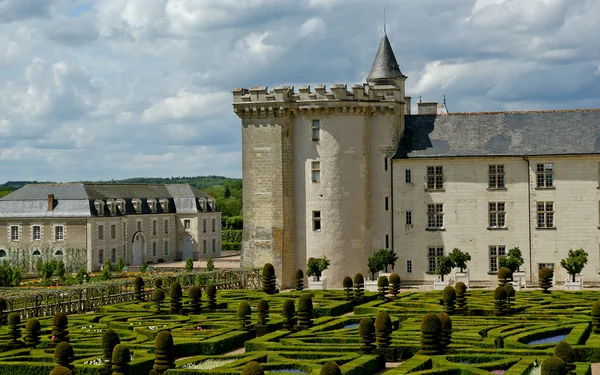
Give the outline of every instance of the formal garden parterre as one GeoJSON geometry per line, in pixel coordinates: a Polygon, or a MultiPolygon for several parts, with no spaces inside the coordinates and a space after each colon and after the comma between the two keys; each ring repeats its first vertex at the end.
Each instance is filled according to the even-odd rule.
{"type": "Polygon", "coordinates": [[[378,293],[363,292],[361,275],[355,275],[344,290],[314,291],[302,289],[279,293],[267,266],[262,278],[265,290],[220,290],[212,284],[181,283],[176,277],[155,278],[152,282],[145,280],[138,296],[127,302],[98,306],[88,313],[22,318],[19,313],[3,312],[0,346],[0,375],[67,373],[78,374],[195,374],[296,373],[312,374],[333,373],[370,375],[384,371],[388,374],[484,374],[509,375],[590,373],[590,363],[600,360],[600,291],[579,293],[551,290],[532,290],[515,292],[507,282],[493,290],[469,290],[463,285],[449,286],[442,292],[397,291],[397,275],[381,283],[378,293]]]}

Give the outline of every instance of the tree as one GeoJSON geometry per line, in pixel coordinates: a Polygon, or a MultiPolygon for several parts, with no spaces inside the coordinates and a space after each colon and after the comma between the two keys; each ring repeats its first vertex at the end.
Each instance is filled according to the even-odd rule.
{"type": "Polygon", "coordinates": [[[381,256],[376,253],[373,256],[368,258],[368,262],[367,265],[369,269],[369,271],[372,275],[372,280],[376,279],[375,278],[375,273],[383,270],[384,268],[383,260],[381,256]]]}
{"type": "Polygon", "coordinates": [[[318,282],[319,281],[323,271],[327,269],[330,264],[330,262],[327,257],[323,256],[325,257],[320,258],[316,258],[312,257],[308,259],[307,266],[307,272],[308,276],[315,276],[318,282]]]}
{"type": "Polygon", "coordinates": [[[212,258],[213,257],[209,257],[207,261],[206,268],[206,270],[210,272],[213,271],[214,271],[215,265],[214,267],[214,262],[212,258]]]}
{"type": "Polygon", "coordinates": [[[570,248],[567,258],[561,260],[560,264],[562,268],[564,268],[572,278],[572,280],[574,283],[576,274],[580,273],[583,269],[587,263],[588,259],[588,254],[581,248],[574,251],[570,248]]]}
{"type": "Polygon", "coordinates": [[[392,271],[393,270],[395,263],[398,259],[398,257],[394,250],[390,249],[381,249],[375,253],[378,254],[378,253],[384,268],[385,268],[385,273],[388,273],[388,265],[392,267],[392,271]]]}
{"type": "Polygon", "coordinates": [[[454,248],[452,252],[450,253],[449,257],[452,261],[454,265],[454,267],[458,267],[460,270],[460,272],[464,272],[464,269],[467,268],[466,262],[470,261],[471,257],[469,253],[464,252],[458,248],[454,248]]]}
{"type": "Polygon", "coordinates": [[[108,259],[107,259],[105,264],[102,268],[101,279],[105,281],[110,280],[111,276],[111,269],[112,267],[110,258],[108,259]]]}
{"type": "Polygon", "coordinates": [[[509,250],[507,256],[501,256],[499,259],[499,267],[505,267],[509,269],[513,272],[518,271],[519,267],[524,263],[524,261],[520,248],[516,247],[509,250]]]}
{"type": "Polygon", "coordinates": [[[56,262],[56,267],[54,271],[54,274],[62,281],[64,281],[64,277],[66,272],[66,268],[64,262],[61,260],[60,260],[56,262]]]}
{"type": "Polygon", "coordinates": [[[192,258],[187,258],[185,265],[185,271],[188,272],[192,272],[193,268],[193,262],[192,258]]]}
{"type": "Polygon", "coordinates": [[[449,274],[454,266],[454,264],[452,260],[449,256],[440,256],[442,257],[438,257],[438,262],[436,272],[439,276],[440,274],[441,281],[444,281],[444,276],[449,274]]]}
{"type": "Polygon", "coordinates": [[[119,257],[115,266],[115,271],[118,272],[122,272],[125,266],[124,262],[122,257],[119,257]]]}
{"type": "Polygon", "coordinates": [[[36,262],[35,267],[38,274],[38,277],[42,277],[43,275],[44,266],[44,262],[41,256],[38,256],[36,262]]]}

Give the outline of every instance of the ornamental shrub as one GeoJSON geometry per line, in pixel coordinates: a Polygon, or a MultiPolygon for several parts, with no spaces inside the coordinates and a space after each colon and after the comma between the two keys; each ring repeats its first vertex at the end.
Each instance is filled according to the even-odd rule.
{"type": "Polygon", "coordinates": [[[193,314],[199,314],[201,310],[201,304],[202,290],[200,287],[196,286],[191,286],[188,292],[188,299],[190,312],[193,314]]]}
{"type": "Polygon", "coordinates": [[[348,276],[346,276],[343,280],[343,287],[346,292],[346,299],[348,300],[352,300],[353,298],[353,294],[352,290],[353,284],[352,278],[351,278],[348,276]]]}
{"type": "Polygon", "coordinates": [[[380,276],[377,283],[378,287],[378,298],[384,300],[386,300],[387,290],[388,292],[389,283],[388,278],[385,276],[380,276]]]}
{"type": "Polygon", "coordinates": [[[284,322],[283,324],[285,329],[292,331],[295,323],[295,314],[296,316],[294,300],[292,299],[286,299],[283,304],[282,311],[282,315],[284,318],[284,322]]]}
{"type": "Polygon", "coordinates": [[[241,301],[238,307],[237,313],[240,326],[240,329],[246,331],[250,330],[251,318],[251,308],[247,301],[241,301]]]}
{"type": "Polygon", "coordinates": [[[50,375],[70,375],[73,373],[69,370],[70,369],[63,366],[56,366],[58,367],[54,367],[52,371],[51,370],[50,375]]]}
{"type": "Polygon", "coordinates": [[[494,291],[494,298],[495,314],[498,316],[504,315],[506,311],[506,304],[507,294],[505,288],[501,286],[498,286],[494,291]]]}
{"type": "Polygon", "coordinates": [[[359,304],[363,302],[364,294],[363,288],[364,286],[364,278],[361,273],[357,273],[354,277],[354,297],[355,303],[359,304]]]}
{"type": "Polygon", "coordinates": [[[161,289],[163,285],[163,281],[162,278],[157,278],[154,280],[154,284],[155,288],[161,289]]]}
{"type": "Polygon", "coordinates": [[[451,343],[452,331],[452,323],[451,319],[449,315],[445,313],[437,313],[440,320],[442,329],[441,334],[440,347],[443,352],[451,343]]]}
{"type": "Polygon", "coordinates": [[[393,299],[397,299],[396,298],[400,291],[400,278],[398,274],[397,273],[393,273],[389,276],[390,294],[391,294],[393,299]]]}
{"type": "Polygon", "coordinates": [[[320,371],[320,375],[342,375],[341,370],[338,365],[334,362],[330,361],[325,363],[322,367],[320,371]]]}
{"type": "Polygon", "coordinates": [[[298,313],[297,311],[299,329],[308,328],[312,326],[313,322],[313,309],[312,298],[310,294],[302,294],[299,299],[298,304],[298,313]]]}
{"type": "Polygon", "coordinates": [[[60,342],[56,347],[54,351],[54,361],[57,365],[65,367],[71,370],[75,367],[71,364],[74,362],[74,352],[72,346],[67,342],[60,342]]]}
{"type": "Polygon", "coordinates": [[[124,344],[117,344],[114,348],[112,354],[111,360],[112,364],[112,375],[129,375],[130,373],[129,363],[131,359],[130,349],[124,344]]]}
{"type": "Polygon", "coordinates": [[[540,270],[538,274],[539,284],[542,289],[542,293],[549,294],[552,292],[549,290],[552,286],[552,280],[554,275],[553,270],[547,267],[545,267],[540,270]]]}
{"type": "Polygon", "coordinates": [[[513,312],[513,305],[516,294],[514,287],[509,283],[507,283],[504,287],[506,294],[506,300],[505,309],[507,313],[509,313],[513,312]]]}
{"type": "Polygon", "coordinates": [[[498,270],[497,277],[499,286],[503,286],[510,282],[513,278],[512,273],[510,269],[506,267],[503,267],[498,270]]]}
{"type": "Polygon", "coordinates": [[[153,368],[149,375],[162,375],[169,369],[175,368],[175,359],[173,347],[174,347],[173,338],[170,331],[165,330],[159,332],[156,337],[154,348],[155,358],[153,368]]]}
{"type": "Polygon", "coordinates": [[[208,302],[208,307],[211,311],[212,310],[216,309],[217,304],[216,303],[217,288],[214,284],[210,284],[206,287],[206,291],[208,302]]]}
{"type": "Polygon", "coordinates": [[[21,319],[19,314],[15,312],[8,314],[9,336],[9,340],[8,344],[12,349],[16,349],[23,346],[23,342],[20,340],[21,336],[21,329],[19,326],[21,323],[21,319]]]}
{"type": "Polygon", "coordinates": [[[375,347],[374,343],[375,339],[375,324],[371,318],[362,318],[359,324],[359,328],[360,342],[361,346],[360,348],[363,353],[367,354],[373,351],[375,347]]]}
{"type": "Polygon", "coordinates": [[[391,320],[389,314],[385,311],[380,311],[377,315],[375,320],[375,324],[376,342],[378,348],[388,348],[391,342],[391,336],[393,329],[391,320]]]}
{"type": "Polygon", "coordinates": [[[444,288],[443,295],[444,311],[448,314],[453,314],[455,310],[456,294],[454,287],[450,286],[448,286],[444,288]]]}
{"type": "Polygon", "coordinates": [[[295,277],[295,287],[296,291],[300,291],[304,289],[304,283],[303,285],[304,275],[302,269],[298,269],[296,272],[295,277]]]}
{"type": "Polygon", "coordinates": [[[144,288],[144,281],[142,277],[141,276],[137,276],[134,280],[134,288],[135,296],[136,300],[141,301],[145,300],[144,299],[144,294],[143,296],[144,288]]]}
{"type": "Polygon", "coordinates": [[[114,330],[109,328],[103,333],[101,346],[103,351],[104,358],[106,362],[106,366],[112,367],[112,361],[113,351],[116,345],[120,344],[120,339],[118,335],[114,330]]]}
{"type": "Polygon", "coordinates": [[[591,311],[593,330],[593,332],[597,334],[600,333],[600,299],[598,299],[593,305],[591,311]]]}
{"type": "Polygon", "coordinates": [[[268,321],[269,317],[269,305],[267,301],[263,299],[262,299],[258,302],[257,306],[258,316],[258,324],[261,325],[266,325],[268,321]]]}
{"type": "Polygon", "coordinates": [[[571,372],[575,370],[576,366],[575,367],[576,355],[572,347],[567,342],[563,340],[557,344],[554,350],[554,355],[562,360],[563,360],[567,372],[571,372]]]}
{"type": "Polygon", "coordinates": [[[434,355],[439,353],[441,349],[442,329],[442,324],[438,315],[434,313],[428,313],[423,318],[421,325],[421,332],[420,353],[427,355],[434,355]]]}
{"type": "Polygon", "coordinates": [[[182,303],[182,289],[180,283],[176,281],[170,285],[170,312],[173,314],[180,314],[183,306],[182,303]]]}
{"type": "Polygon", "coordinates": [[[206,265],[206,269],[209,273],[210,272],[214,271],[215,267],[214,262],[212,258],[213,257],[208,257],[206,265]]]}
{"type": "Polygon", "coordinates": [[[259,363],[255,361],[251,361],[247,363],[246,364],[242,370],[241,375],[264,375],[264,371],[262,369],[259,363]]]}
{"type": "Polygon", "coordinates": [[[462,282],[457,282],[455,285],[456,301],[458,310],[467,310],[467,302],[466,298],[467,290],[466,284],[462,282]]]}
{"type": "Polygon", "coordinates": [[[193,259],[191,258],[187,258],[185,264],[185,271],[188,272],[192,272],[193,268],[193,259]]]}
{"type": "Polygon", "coordinates": [[[542,362],[541,367],[541,375],[564,375],[567,373],[565,364],[563,360],[555,356],[552,356],[542,362]]]}
{"type": "Polygon", "coordinates": [[[274,294],[276,289],[276,279],[274,266],[270,263],[266,263],[263,267],[262,274],[262,285],[263,291],[267,294],[274,294]]]}
{"type": "Polygon", "coordinates": [[[25,335],[25,346],[32,348],[36,348],[41,342],[40,336],[41,326],[39,320],[35,318],[30,318],[27,323],[25,330],[26,330],[25,335]]]}
{"type": "Polygon", "coordinates": [[[51,346],[55,346],[63,342],[70,342],[69,336],[68,325],[68,319],[66,313],[60,312],[54,315],[52,322],[52,335],[55,337],[51,346]]]}
{"type": "Polygon", "coordinates": [[[307,262],[307,276],[316,276],[316,281],[319,281],[323,271],[327,269],[330,264],[329,259],[325,256],[321,257],[323,258],[318,258],[310,257],[307,262]]]}
{"type": "Polygon", "coordinates": [[[162,302],[165,298],[165,294],[163,290],[161,289],[155,289],[152,295],[152,299],[155,303],[156,308],[156,312],[159,313],[161,312],[162,302]]]}

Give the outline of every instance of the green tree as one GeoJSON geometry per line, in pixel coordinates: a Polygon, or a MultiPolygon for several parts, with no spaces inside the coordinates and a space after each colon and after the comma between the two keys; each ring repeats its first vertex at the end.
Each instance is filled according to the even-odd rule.
{"type": "Polygon", "coordinates": [[[188,272],[192,272],[193,268],[193,262],[192,258],[187,258],[185,265],[185,271],[188,272]]]}
{"type": "Polygon", "coordinates": [[[212,257],[209,257],[207,261],[206,268],[208,272],[214,271],[215,266],[212,257]]]}
{"type": "Polygon", "coordinates": [[[104,281],[110,280],[111,276],[111,272],[112,266],[110,258],[108,259],[107,259],[102,269],[101,278],[104,281]]]}
{"type": "Polygon", "coordinates": [[[437,258],[438,262],[436,272],[439,276],[440,274],[441,281],[444,281],[444,276],[449,274],[454,266],[454,264],[452,260],[449,256],[442,256],[437,258]]]}
{"type": "Polygon", "coordinates": [[[572,278],[572,280],[574,283],[576,274],[580,273],[583,269],[587,263],[588,259],[588,254],[581,248],[574,251],[570,248],[567,258],[561,260],[560,264],[562,268],[564,268],[572,278]]]}
{"type": "Polygon", "coordinates": [[[115,271],[118,272],[122,272],[125,266],[124,262],[122,257],[119,257],[115,266],[115,271]]]}
{"type": "Polygon", "coordinates": [[[330,264],[330,262],[327,257],[323,256],[325,257],[320,258],[316,258],[312,257],[308,259],[307,266],[307,272],[308,276],[315,276],[318,282],[319,281],[323,271],[327,269],[330,264]]]}
{"type": "Polygon", "coordinates": [[[375,273],[376,273],[383,270],[384,268],[383,260],[381,256],[376,253],[374,255],[368,258],[368,262],[367,265],[369,269],[369,271],[372,275],[372,280],[375,280],[375,273]]]}
{"type": "Polygon", "coordinates": [[[471,257],[469,253],[464,252],[458,248],[454,248],[452,252],[450,253],[449,258],[452,260],[454,267],[458,267],[460,270],[460,272],[465,272],[463,271],[466,267],[467,269],[466,263],[471,260],[471,257]]]}
{"type": "Polygon", "coordinates": [[[35,267],[39,278],[43,276],[44,265],[44,262],[41,256],[38,256],[36,262],[35,267]]]}
{"type": "Polygon", "coordinates": [[[499,267],[505,267],[509,269],[513,272],[518,271],[519,267],[524,263],[524,261],[521,250],[517,247],[516,247],[509,250],[507,256],[501,256],[499,259],[499,267]]]}
{"type": "Polygon", "coordinates": [[[85,281],[83,280],[87,281],[89,276],[86,268],[83,267],[78,270],[76,275],[76,279],[79,284],[81,284],[85,281]]]}
{"type": "Polygon", "coordinates": [[[61,260],[56,262],[54,273],[61,281],[64,281],[65,274],[66,272],[66,268],[64,262],[61,260]]]}
{"type": "Polygon", "coordinates": [[[398,259],[398,257],[394,250],[390,249],[381,249],[376,253],[380,253],[380,257],[384,266],[385,270],[385,273],[388,273],[388,266],[391,266],[393,271],[395,263],[398,259]]]}

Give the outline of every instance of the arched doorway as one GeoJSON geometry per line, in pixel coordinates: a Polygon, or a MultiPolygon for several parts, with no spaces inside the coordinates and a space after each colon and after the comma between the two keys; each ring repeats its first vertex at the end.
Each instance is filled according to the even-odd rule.
{"type": "Polygon", "coordinates": [[[6,251],[4,249],[0,249],[0,258],[5,258],[7,255],[6,251]]]}
{"type": "Polygon", "coordinates": [[[133,255],[132,253],[133,266],[141,266],[143,262],[143,255],[145,251],[145,240],[144,236],[140,233],[139,233],[135,235],[133,243],[133,255]]]}
{"type": "Polygon", "coordinates": [[[182,260],[186,260],[189,258],[195,259],[193,257],[193,240],[191,236],[192,235],[187,234],[182,237],[182,260]]]}

